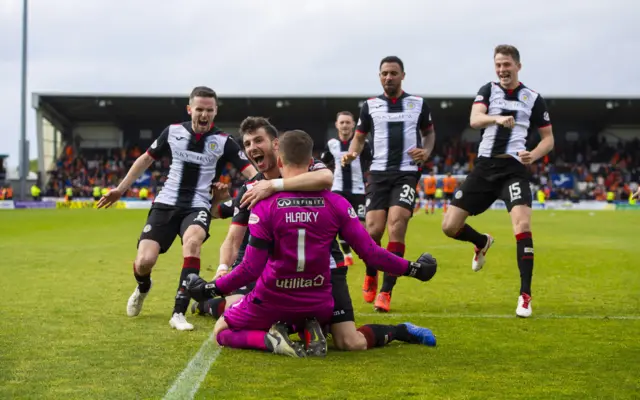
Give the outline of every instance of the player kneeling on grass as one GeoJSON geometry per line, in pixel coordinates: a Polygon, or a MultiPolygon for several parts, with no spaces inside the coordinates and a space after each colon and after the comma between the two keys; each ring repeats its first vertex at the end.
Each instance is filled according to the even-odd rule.
{"type": "MultiPolygon", "coordinates": [[[[360,256],[373,263],[382,270],[399,275],[411,276],[423,281],[431,279],[436,270],[435,260],[429,254],[423,254],[416,263],[411,263],[377,246],[360,223],[354,209],[344,198],[327,190],[318,192],[281,192],[258,203],[252,211],[249,221],[250,240],[244,259],[232,272],[209,283],[196,275],[189,275],[186,286],[190,294],[197,302],[230,293],[257,280],[255,288],[240,301],[227,310],[216,322],[214,333],[219,344],[228,347],[257,349],[295,357],[310,355],[326,356],[326,342],[321,327],[330,322],[334,306],[332,291],[329,252],[335,238],[339,232],[360,256]],[[287,325],[293,326],[299,332],[304,331],[305,347],[290,340],[287,325]]],[[[313,142],[309,135],[301,131],[289,131],[281,137],[278,163],[284,178],[306,173],[312,161],[313,142]]]]}
{"type": "MultiPolygon", "coordinates": [[[[332,188],[332,174],[322,162],[316,160],[309,168],[308,172],[282,180],[281,172],[277,164],[278,150],[278,130],[264,117],[247,117],[240,126],[244,148],[250,161],[257,166],[259,174],[247,181],[239,191],[233,202],[225,203],[217,210],[221,218],[233,218],[228,233],[220,249],[220,266],[213,280],[229,272],[228,264],[235,268],[242,262],[249,239],[248,226],[251,206],[273,194],[273,188],[277,186],[279,191],[309,192],[332,188]]],[[[347,282],[348,269],[338,243],[334,240],[330,254],[331,266],[331,279],[334,308],[329,329],[335,345],[339,350],[352,351],[365,350],[386,345],[394,340],[429,345],[435,344],[432,333],[427,329],[408,324],[392,325],[379,325],[373,324],[356,327],[353,306],[347,282]]],[[[194,302],[190,310],[197,315],[209,315],[216,319],[220,318],[224,311],[239,301],[255,287],[255,281],[231,294],[201,302],[194,302]]]]}

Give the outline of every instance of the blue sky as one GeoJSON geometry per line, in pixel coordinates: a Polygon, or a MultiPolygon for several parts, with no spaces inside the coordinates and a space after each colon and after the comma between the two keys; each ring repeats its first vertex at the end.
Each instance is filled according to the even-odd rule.
{"type": "MultiPolygon", "coordinates": [[[[498,43],[512,43],[520,48],[523,65],[521,80],[547,97],[562,95],[640,96],[639,62],[640,2],[631,0],[600,1],[539,0],[531,2],[452,0],[445,2],[414,0],[381,1],[377,0],[269,0],[212,1],[208,0],[56,0],[30,0],[28,92],[187,93],[192,86],[206,83],[221,94],[351,94],[367,96],[380,91],[377,75],[378,60],[389,54],[399,55],[405,62],[407,74],[404,86],[408,92],[425,95],[467,95],[472,99],[479,86],[493,78],[492,49],[498,43]]],[[[10,154],[10,166],[18,165],[20,105],[21,0],[0,0],[0,117],[4,125],[0,132],[0,153],[10,154]]],[[[33,113],[29,102],[28,127],[32,158],[37,157],[33,113]]]]}

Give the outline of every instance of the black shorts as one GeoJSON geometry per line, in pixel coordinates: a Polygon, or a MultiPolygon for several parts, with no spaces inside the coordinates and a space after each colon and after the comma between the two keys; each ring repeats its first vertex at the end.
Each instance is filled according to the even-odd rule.
{"type": "Polygon", "coordinates": [[[532,202],[532,195],[530,185],[531,176],[526,167],[514,158],[491,158],[479,157],[472,172],[468,175],[456,193],[451,204],[466,211],[471,215],[478,215],[485,211],[498,199],[504,200],[508,212],[516,205],[525,205],[531,208],[532,202]]]}
{"type": "Polygon", "coordinates": [[[346,192],[338,191],[333,192],[338,194],[345,198],[349,202],[356,212],[356,213],[361,221],[365,221],[365,210],[366,196],[363,194],[354,194],[346,192]]]}
{"type": "Polygon", "coordinates": [[[454,193],[444,193],[443,196],[444,200],[453,200],[454,197],[454,193]]]}
{"type": "Polygon", "coordinates": [[[167,252],[178,234],[181,238],[190,225],[199,225],[205,230],[206,234],[205,241],[209,238],[209,228],[211,220],[211,214],[209,210],[205,208],[182,208],[158,203],[154,203],[149,211],[146,223],[139,238],[138,243],[142,240],[152,240],[157,242],[160,246],[160,254],[167,252]]]}
{"type": "Polygon", "coordinates": [[[372,171],[369,175],[366,193],[366,211],[383,210],[387,210],[393,206],[399,206],[413,212],[416,198],[416,189],[420,176],[420,172],[384,172],[372,171]]]}
{"type": "Polygon", "coordinates": [[[426,199],[429,200],[434,200],[435,198],[435,193],[433,194],[426,194],[426,199]]]}
{"type": "Polygon", "coordinates": [[[334,300],[334,308],[333,315],[331,319],[331,324],[333,324],[350,321],[355,322],[354,312],[347,282],[347,276],[348,268],[336,268],[331,270],[332,295],[334,300]]]}

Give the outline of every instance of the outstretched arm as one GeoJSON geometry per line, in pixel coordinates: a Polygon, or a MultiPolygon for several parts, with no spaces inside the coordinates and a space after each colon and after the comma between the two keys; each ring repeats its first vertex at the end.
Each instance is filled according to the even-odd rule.
{"type": "Polygon", "coordinates": [[[355,211],[347,201],[342,198],[337,198],[335,207],[338,212],[341,223],[340,234],[343,238],[353,249],[360,258],[370,267],[397,275],[404,275],[409,268],[410,262],[393,254],[377,245],[360,222],[355,211]]]}

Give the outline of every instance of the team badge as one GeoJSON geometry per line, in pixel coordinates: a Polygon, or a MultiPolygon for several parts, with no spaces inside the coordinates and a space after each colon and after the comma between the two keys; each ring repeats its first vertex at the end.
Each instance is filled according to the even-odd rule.
{"type": "Polygon", "coordinates": [[[213,142],[211,143],[209,143],[209,149],[214,152],[217,147],[217,143],[213,142]]]}

